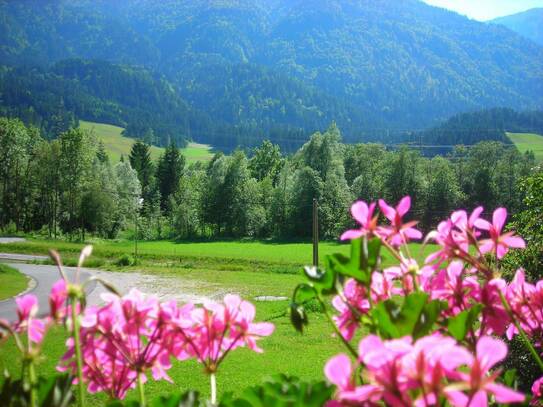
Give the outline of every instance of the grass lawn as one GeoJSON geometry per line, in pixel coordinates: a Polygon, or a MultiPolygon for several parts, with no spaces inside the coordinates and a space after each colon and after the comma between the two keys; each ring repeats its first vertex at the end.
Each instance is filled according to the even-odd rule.
{"type": "Polygon", "coordinates": [[[543,161],[543,136],[538,134],[524,133],[506,133],[510,139],[515,145],[521,153],[523,153],[529,150],[533,151],[535,156],[536,161],[540,162],[543,161]]]}
{"type": "MultiPolygon", "coordinates": [[[[97,138],[103,142],[110,159],[114,163],[119,161],[122,154],[126,158],[129,156],[131,148],[135,141],[134,139],[122,136],[121,133],[124,129],[121,127],[107,124],[97,123],[80,120],[80,128],[87,130],[91,130],[96,134],[97,138]]],[[[182,154],[186,157],[187,162],[204,161],[210,160],[213,155],[209,146],[204,144],[190,143],[187,148],[181,149],[182,154]]],[[[154,146],[150,147],[151,159],[156,162],[165,149],[154,146]]]]}
{"type": "Polygon", "coordinates": [[[24,291],[27,287],[28,281],[27,277],[15,269],[3,264],[0,264],[0,301],[14,296],[24,291]]]}
{"type": "MultiPolygon", "coordinates": [[[[291,243],[247,240],[243,241],[178,242],[172,241],[160,241],[138,242],[138,255],[142,260],[157,263],[166,263],[170,265],[174,262],[187,268],[209,268],[228,271],[250,269],[263,271],[283,273],[296,272],[300,267],[312,263],[312,243],[291,243]]],[[[3,251],[47,255],[49,248],[57,249],[64,257],[74,259],[84,244],[49,240],[31,240],[27,242],[4,244],[3,251]]],[[[94,244],[94,251],[88,266],[93,267],[93,262],[98,262],[94,267],[99,267],[111,260],[115,260],[125,253],[133,254],[134,248],[134,241],[100,241],[94,244]]],[[[350,250],[350,245],[333,242],[321,242],[319,246],[319,259],[322,264],[325,255],[339,252],[347,255],[350,250]]],[[[422,263],[427,255],[436,250],[436,246],[431,244],[424,246],[415,243],[408,245],[412,256],[422,263]]],[[[383,262],[385,266],[396,263],[389,253],[383,250],[383,262]]]]}

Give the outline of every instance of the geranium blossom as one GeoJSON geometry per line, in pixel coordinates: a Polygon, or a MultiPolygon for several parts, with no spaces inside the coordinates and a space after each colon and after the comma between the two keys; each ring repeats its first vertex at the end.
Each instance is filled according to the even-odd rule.
{"type": "Polygon", "coordinates": [[[19,333],[23,332],[27,332],[28,338],[31,341],[38,344],[43,341],[47,321],[37,318],[38,308],[38,301],[36,296],[32,294],[16,297],[18,322],[14,324],[14,330],[19,333]]]}
{"type": "Polygon", "coordinates": [[[483,219],[477,219],[475,222],[475,226],[483,230],[488,231],[490,237],[481,242],[479,248],[482,253],[494,252],[497,258],[499,259],[503,258],[510,248],[525,248],[525,243],[523,239],[514,235],[514,232],[508,232],[501,234],[507,217],[507,210],[504,208],[498,208],[493,212],[492,224],[483,219]]]}
{"type": "Polygon", "coordinates": [[[382,226],[378,227],[377,231],[379,235],[389,241],[391,245],[397,247],[413,239],[419,239],[422,237],[422,233],[413,227],[418,223],[415,221],[411,221],[404,224],[402,219],[409,210],[411,205],[411,198],[407,196],[401,199],[396,208],[390,207],[383,199],[379,200],[379,206],[384,215],[390,222],[390,226],[382,226]]]}
{"type": "Polygon", "coordinates": [[[352,217],[362,226],[358,229],[352,229],[345,232],[341,235],[341,240],[346,240],[355,239],[364,236],[369,237],[373,236],[377,226],[377,220],[378,216],[374,216],[374,212],[376,205],[374,202],[369,205],[363,201],[358,201],[352,205],[351,210],[352,217]]]}

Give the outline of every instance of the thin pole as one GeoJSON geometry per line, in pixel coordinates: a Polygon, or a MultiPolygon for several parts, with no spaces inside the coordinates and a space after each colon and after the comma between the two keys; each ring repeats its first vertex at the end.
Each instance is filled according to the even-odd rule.
{"type": "Polygon", "coordinates": [[[318,254],[319,232],[318,234],[319,229],[318,224],[318,202],[316,198],[314,198],[313,201],[313,257],[313,266],[317,267],[319,262],[318,254]]]}
{"type": "Polygon", "coordinates": [[[138,236],[137,238],[138,230],[138,219],[137,210],[136,208],[135,219],[135,234],[134,238],[135,245],[134,258],[135,262],[137,261],[138,251],[137,246],[137,242],[138,236]]]}

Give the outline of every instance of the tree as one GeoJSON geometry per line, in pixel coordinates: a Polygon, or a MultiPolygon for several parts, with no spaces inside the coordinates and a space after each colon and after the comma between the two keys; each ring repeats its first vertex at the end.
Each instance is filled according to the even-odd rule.
{"type": "Polygon", "coordinates": [[[82,218],[80,214],[81,202],[85,186],[91,178],[92,163],[96,153],[95,141],[88,132],[78,129],[72,129],[61,134],[59,138],[60,155],[59,170],[61,181],[63,211],[62,218],[62,226],[72,239],[74,232],[78,229],[83,232],[82,218]]]}
{"type": "Polygon", "coordinates": [[[426,208],[424,212],[423,223],[428,228],[435,228],[439,220],[444,218],[450,214],[459,204],[463,199],[463,195],[453,169],[451,163],[442,157],[436,157],[429,163],[430,169],[429,168],[430,180],[426,200],[426,208]]]}
{"type": "Polygon", "coordinates": [[[179,186],[179,182],[182,174],[185,163],[185,158],[180,153],[174,142],[172,142],[166,149],[163,155],[160,157],[157,168],[156,175],[158,187],[161,195],[161,207],[163,211],[169,211],[170,198],[175,194],[179,186]]]}
{"type": "Polygon", "coordinates": [[[290,200],[289,204],[290,208],[289,214],[290,222],[292,226],[292,232],[297,236],[309,237],[312,232],[312,213],[313,199],[320,199],[323,194],[323,183],[317,171],[307,166],[296,171],[290,192],[290,200]]]}
{"type": "Polygon", "coordinates": [[[137,172],[142,190],[142,194],[145,200],[150,200],[153,194],[154,174],[154,166],[151,160],[150,153],[150,146],[139,140],[133,144],[129,157],[129,161],[132,168],[137,172]]]}
{"type": "Polygon", "coordinates": [[[269,140],[265,140],[259,148],[255,148],[253,157],[249,160],[249,168],[252,177],[261,182],[264,178],[269,178],[275,187],[277,182],[278,176],[283,164],[279,146],[272,144],[269,140]]]}

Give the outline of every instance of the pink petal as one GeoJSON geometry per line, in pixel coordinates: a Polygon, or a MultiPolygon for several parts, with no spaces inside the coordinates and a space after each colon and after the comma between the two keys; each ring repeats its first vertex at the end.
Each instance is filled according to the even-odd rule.
{"type": "Polygon", "coordinates": [[[340,240],[350,240],[358,238],[364,235],[364,232],[361,230],[356,230],[352,229],[345,232],[341,235],[340,240]]]}
{"type": "Polygon", "coordinates": [[[486,389],[494,394],[497,401],[501,403],[511,403],[522,402],[525,398],[524,394],[513,390],[500,384],[495,383],[491,383],[486,386],[486,389]]]}
{"type": "Polygon", "coordinates": [[[396,210],[387,204],[384,200],[380,199],[379,202],[379,206],[385,217],[391,221],[395,220],[396,210]]]}
{"type": "Polygon", "coordinates": [[[482,206],[478,206],[480,207],[475,208],[471,214],[468,222],[469,226],[473,227],[475,223],[479,218],[480,214],[483,212],[484,208],[482,206]]]}
{"type": "Polygon", "coordinates": [[[397,211],[401,218],[402,217],[409,211],[411,204],[411,200],[410,196],[404,196],[406,197],[402,198],[397,206],[397,211]]]}
{"type": "Polygon", "coordinates": [[[363,385],[357,387],[352,391],[342,391],[340,394],[341,399],[347,401],[358,403],[369,400],[375,402],[380,397],[382,393],[382,389],[375,385],[363,385]]]}
{"type": "Polygon", "coordinates": [[[477,353],[477,358],[479,361],[484,372],[486,372],[490,369],[496,364],[501,361],[506,357],[507,353],[507,347],[502,341],[488,336],[485,336],[478,340],[476,347],[477,353]]]}
{"type": "Polygon", "coordinates": [[[509,236],[505,237],[502,237],[501,241],[508,246],[514,248],[524,248],[526,247],[525,242],[521,237],[515,236],[509,236]]]}
{"type": "Polygon", "coordinates": [[[485,240],[480,243],[479,248],[482,254],[489,253],[487,252],[492,252],[494,249],[494,242],[490,240],[485,240]]]}
{"type": "Polygon", "coordinates": [[[491,229],[492,225],[487,221],[483,219],[479,218],[480,219],[475,220],[474,225],[476,227],[479,229],[488,231],[489,230],[491,229]]]}
{"type": "Polygon", "coordinates": [[[249,332],[251,335],[264,336],[268,336],[272,334],[274,332],[275,328],[274,324],[266,322],[263,322],[259,323],[255,323],[250,325],[249,332]]]}
{"type": "Polygon", "coordinates": [[[469,407],[487,407],[488,405],[488,401],[486,392],[481,390],[476,393],[471,400],[470,404],[469,402],[469,407]]]}
{"type": "Polygon", "coordinates": [[[351,388],[351,380],[352,370],[351,361],[347,355],[343,354],[339,354],[331,359],[326,363],[324,371],[326,376],[330,382],[336,385],[339,389],[343,390],[347,390],[351,388]]]}
{"type": "Polygon", "coordinates": [[[352,205],[351,209],[351,213],[353,217],[356,221],[362,225],[365,225],[367,221],[369,209],[367,204],[363,201],[357,201],[352,205]]]}
{"type": "Polygon", "coordinates": [[[499,232],[502,230],[506,220],[507,216],[507,211],[505,208],[501,207],[501,208],[496,209],[493,214],[493,222],[492,222],[495,229],[499,232]]]}
{"type": "Polygon", "coordinates": [[[500,243],[497,245],[496,254],[496,255],[498,259],[502,259],[507,253],[508,251],[508,247],[505,245],[500,243]]]}
{"type": "Polygon", "coordinates": [[[38,310],[38,301],[36,296],[32,294],[29,294],[22,296],[15,299],[17,306],[17,313],[19,317],[20,321],[25,320],[31,317],[35,316],[38,310]]]}

